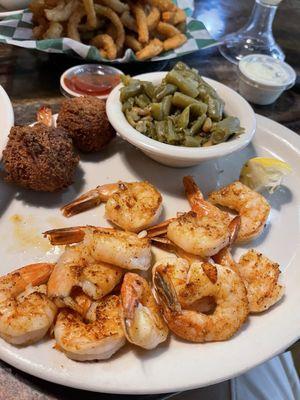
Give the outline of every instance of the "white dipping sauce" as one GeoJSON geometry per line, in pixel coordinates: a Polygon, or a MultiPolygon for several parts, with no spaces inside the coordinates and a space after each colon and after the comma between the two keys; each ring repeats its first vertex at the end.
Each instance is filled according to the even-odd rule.
{"type": "Polygon", "coordinates": [[[240,93],[248,100],[254,103],[264,105],[271,104],[280,96],[283,91],[288,89],[294,84],[296,77],[295,71],[287,63],[275,59],[270,56],[259,54],[254,54],[244,57],[239,63],[239,76],[240,74],[239,89],[240,93]]]}
{"type": "Polygon", "coordinates": [[[272,58],[268,60],[265,56],[263,59],[253,56],[247,60],[244,60],[244,62],[241,62],[241,68],[243,73],[245,73],[247,77],[251,79],[265,84],[278,85],[285,85],[290,79],[290,75],[284,65],[283,65],[272,58]]]}

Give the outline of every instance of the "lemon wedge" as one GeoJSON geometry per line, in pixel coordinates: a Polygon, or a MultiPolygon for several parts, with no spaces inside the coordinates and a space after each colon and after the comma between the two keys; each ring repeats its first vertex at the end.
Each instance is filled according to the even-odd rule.
{"type": "Polygon", "coordinates": [[[241,170],[240,175],[240,181],[252,189],[257,191],[261,191],[266,189],[272,194],[281,184],[282,180],[284,176],[292,172],[291,166],[287,163],[278,159],[274,158],[259,157],[255,157],[248,160],[244,165],[241,170]]]}

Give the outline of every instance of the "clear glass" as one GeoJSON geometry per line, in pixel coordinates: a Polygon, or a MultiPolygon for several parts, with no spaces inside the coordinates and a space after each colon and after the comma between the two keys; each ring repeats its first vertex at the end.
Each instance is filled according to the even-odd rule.
{"type": "Polygon", "coordinates": [[[222,55],[231,62],[238,64],[240,59],[247,55],[255,53],[269,55],[277,59],[284,60],[285,56],[283,52],[274,39],[272,31],[272,23],[279,4],[281,0],[256,0],[250,17],[246,25],[239,30],[224,37],[219,47],[219,49],[222,55]]]}

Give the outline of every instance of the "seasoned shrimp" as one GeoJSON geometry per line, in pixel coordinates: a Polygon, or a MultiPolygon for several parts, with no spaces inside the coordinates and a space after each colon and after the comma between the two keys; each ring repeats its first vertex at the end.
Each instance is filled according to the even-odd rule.
{"type": "Polygon", "coordinates": [[[114,265],[126,269],[134,269],[147,270],[151,264],[151,248],[149,239],[145,238],[139,238],[137,234],[129,232],[125,232],[109,228],[87,226],[85,227],[80,227],[56,229],[45,232],[44,235],[47,236],[52,244],[66,244],[79,243],[76,247],[76,252],[80,252],[80,258],[84,258],[87,263],[92,264],[96,264],[102,262],[114,265]]]}
{"type": "MultiPolygon", "coordinates": [[[[88,250],[81,243],[73,246],[68,245],[56,264],[48,282],[48,296],[62,301],[61,306],[67,305],[73,309],[78,311],[78,304],[72,296],[72,290],[76,287],[81,287],[84,293],[94,300],[98,300],[111,292],[120,281],[123,275],[123,269],[100,261],[95,262],[88,254],[88,250]]],[[[55,303],[58,305],[61,303],[55,303]]]]}
{"type": "Polygon", "coordinates": [[[262,232],[268,217],[270,210],[270,206],[265,198],[260,194],[252,190],[245,185],[238,181],[236,181],[226,186],[219,190],[212,192],[209,196],[208,200],[213,204],[217,204],[235,210],[241,216],[241,226],[236,241],[238,243],[247,242],[259,236],[262,232]]]}
{"type": "Polygon", "coordinates": [[[79,361],[108,359],[124,345],[126,341],[121,322],[121,306],[119,296],[114,295],[110,295],[92,304],[83,321],[81,315],[72,310],[67,309],[63,309],[58,315],[54,330],[54,335],[58,348],[62,350],[69,358],[79,361]]]}
{"type": "Polygon", "coordinates": [[[245,284],[248,294],[248,298],[251,312],[260,312],[265,311],[281,299],[284,293],[284,287],[278,283],[278,280],[280,272],[279,265],[273,262],[263,255],[254,250],[250,250],[241,257],[238,263],[238,267],[239,273],[245,284]]]}
{"type": "Polygon", "coordinates": [[[135,182],[129,183],[119,182],[119,183],[103,185],[96,188],[88,192],[62,208],[63,214],[68,217],[93,207],[98,206],[101,202],[106,202],[105,211],[105,217],[116,225],[127,231],[138,232],[155,222],[160,214],[162,207],[162,196],[154,186],[148,182],[135,182]]]}
{"type": "Polygon", "coordinates": [[[168,328],[160,314],[159,308],[154,298],[150,288],[146,280],[140,276],[134,273],[126,273],[121,289],[121,297],[123,312],[122,320],[125,334],[128,340],[138,346],[148,349],[153,349],[160,343],[166,340],[168,335],[168,328]]]}
{"type": "Polygon", "coordinates": [[[28,265],[0,278],[0,336],[8,342],[17,345],[25,345],[36,342],[45,336],[51,326],[56,315],[56,307],[52,301],[47,297],[45,285],[53,269],[54,264],[41,263],[28,265]]]}
{"type": "Polygon", "coordinates": [[[178,246],[188,253],[200,256],[204,258],[209,257],[217,253],[229,243],[230,233],[229,234],[228,224],[221,220],[217,217],[212,215],[205,215],[200,218],[197,213],[191,211],[184,214],[168,225],[167,233],[167,237],[178,246]]]}
{"type": "Polygon", "coordinates": [[[249,311],[252,313],[264,312],[281,299],[284,293],[284,287],[278,283],[278,280],[280,272],[279,265],[273,262],[261,253],[259,253],[252,249],[245,253],[240,259],[238,263],[235,262],[228,247],[213,257],[214,261],[233,270],[239,274],[244,283],[247,290],[247,295],[249,303],[249,311]]]}
{"type": "Polygon", "coordinates": [[[177,257],[182,258],[186,260],[190,263],[191,263],[195,261],[205,261],[202,257],[192,254],[186,252],[181,248],[173,243],[172,241],[165,237],[152,237],[151,240],[152,244],[157,247],[168,252],[175,254],[177,257]]]}
{"type": "Polygon", "coordinates": [[[159,262],[154,266],[153,279],[157,296],[162,306],[164,316],[170,329],[178,336],[189,341],[196,342],[219,341],[226,340],[233,336],[246,320],[248,315],[248,306],[247,293],[244,285],[240,277],[230,269],[218,265],[214,265],[207,263],[193,263],[190,268],[186,267],[185,275],[187,283],[180,291],[180,298],[177,292],[176,283],[171,279],[167,272],[170,261],[166,262],[159,262]],[[213,297],[216,304],[215,310],[209,314],[205,314],[194,309],[186,309],[181,304],[180,299],[184,297],[186,304],[196,304],[201,298],[213,297]]]}
{"type": "Polygon", "coordinates": [[[191,176],[185,176],[183,181],[187,197],[192,207],[192,211],[181,215],[175,219],[171,219],[160,224],[150,228],[147,232],[147,237],[153,237],[156,235],[160,235],[166,232],[168,238],[185,252],[205,258],[209,257],[217,253],[224,247],[228,245],[230,238],[230,232],[229,227],[230,221],[230,217],[228,213],[222,211],[213,205],[203,199],[203,195],[191,176]]]}

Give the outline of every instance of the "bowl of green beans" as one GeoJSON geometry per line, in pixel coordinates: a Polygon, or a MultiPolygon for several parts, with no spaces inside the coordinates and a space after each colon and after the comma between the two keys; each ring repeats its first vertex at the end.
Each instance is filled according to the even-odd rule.
{"type": "Polygon", "coordinates": [[[245,99],[232,89],[217,81],[207,78],[201,77],[198,71],[189,67],[180,61],[171,71],[147,73],[133,77],[127,76],[122,77],[122,83],[112,90],[107,100],[106,109],[109,121],[122,138],[135,146],[151,158],[165,165],[176,167],[186,167],[196,165],[202,161],[221,157],[242,149],[250,142],[255,132],[256,122],[254,111],[245,99]]]}

